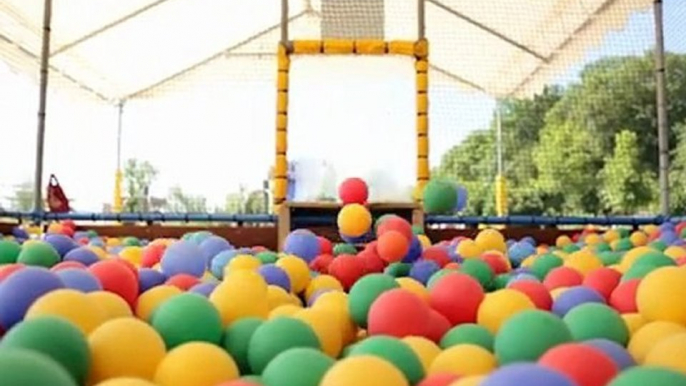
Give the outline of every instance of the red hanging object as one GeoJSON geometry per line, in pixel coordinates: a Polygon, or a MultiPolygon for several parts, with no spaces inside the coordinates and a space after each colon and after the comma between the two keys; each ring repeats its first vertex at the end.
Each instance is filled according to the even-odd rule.
{"type": "Polygon", "coordinates": [[[55,175],[51,175],[47,189],[47,201],[50,212],[61,213],[69,212],[71,210],[69,204],[69,200],[65,194],[55,175]]]}

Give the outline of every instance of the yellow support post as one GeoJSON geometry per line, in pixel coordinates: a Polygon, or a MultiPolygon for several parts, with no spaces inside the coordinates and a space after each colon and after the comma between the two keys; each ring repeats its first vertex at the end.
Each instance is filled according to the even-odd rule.
{"type": "Polygon", "coordinates": [[[123,208],[122,185],[123,175],[122,170],[118,169],[115,174],[114,195],[112,211],[115,213],[121,213],[123,208]]]}
{"type": "Polygon", "coordinates": [[[288,96],[290,61],[288,47],[284,44],[279,44],[277,56],[278,67],[277,80],[276,130],[275,134],[276,138],[273,180],[273,201],[275,213],[279,208],[286,200],[288,185],[287,131],[288,123],[288,96]]]}
{"type": "Polygon", "coordinates": [[[496,192],[496,211],[498,216],[503,216],[507,215],[508,210],[507,205],[507,195],[506,180],[503,175],[497,175],[495,184],[496,192]]]}
{"type": "Polygon", "coordinates": [[[429,154],[429,112],[428,89],[429,82],[428,77],[429,64],[428,59],[428,41],[424,39],[416,42],[413,46],[413,53],[416,59],[415,65],[416,83],[416,109],[417,119],[416,126],[417,148],[417,180],[416,185],[417,193],[415,197],[419,203],[423,200],[423,189],[430,179],[429,154]]]}

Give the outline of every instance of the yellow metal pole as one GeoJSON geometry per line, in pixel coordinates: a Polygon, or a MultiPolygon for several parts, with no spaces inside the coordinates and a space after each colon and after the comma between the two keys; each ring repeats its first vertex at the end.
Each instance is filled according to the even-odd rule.
{"type": "Polygon", "coordinates": [[[506,180],[504,175],[500,174],[496,176],[495,186],[496,190],[496,211],[498,216],[506,216],[508,212],[507,203],[507,193],[506,180]]]}
{"type": "Polygon", "coordinates": [[[117,139],[117,152],[116,156],[117,168],[115,173],[115,177],[113,201],[112,211],[115,213],[121,213],[123,209],[122,183],[123,179],[123,174],[121,169],[122,159],[121,161],[122,145],[122,134],[123,122],[124,102],[120,101],[118,105],[117,139]]]}
{"type": "Polygon", "coordinates": [[[277,90],[276,129],[275,133],[276,137],[274,174],[273,177],[273,201],[275,213],[278,213],[280,205],[284,203],[286,199],[288,187],[288,170],[287,147],[288,105],[288,93],[290,61],[287,43],[280,43],[278,48],[277,57],[278,66],[277,81],[277,90]]]}
{"type": "Polygon", "coordinates": [[[429,63],[428,59],[429,49],[429,45],[427,39],[420,39],[415,43],[414,53],[416,60],[415,64],[416,78],[416,109],[417,119],[416,126],[417,148],[417,166],[416,185],[417,193],[415,197],[419,203],[423,200],[422,192],[424,187],[430,179],[429,154],[429,123],[428,78],[429,63]]]}

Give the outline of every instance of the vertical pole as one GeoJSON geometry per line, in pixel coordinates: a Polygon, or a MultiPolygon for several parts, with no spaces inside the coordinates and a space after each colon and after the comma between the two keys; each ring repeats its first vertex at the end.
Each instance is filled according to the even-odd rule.
{"type": "Polygon", "coordinates": [[[417,19],[418,17],[417,33],[418,39],[414,46],[415,54],[416,98],[416,116],[417,168],[415,192],[415,198],[420,204],[423,200],[423,190],[430,178],[429,155],[429,99],[428,95],[429,87],[429,44],[426,38],[426,31],[425,0],[417,0],[417,19]]]}
{"type": "Polygon", "coordinates": [[[668,139],[669,131],[669,127],[667,111],[667,102],[665,72],[666,72],[665,63],[664,33],[663,26],[663,0],[654,0],[655,35],[656,42],[655,55],[656,98],[657,106],[657,119],[658,133],[659,155],[659,170],[660,202],[661,214],[665,216],[669,215],[670,211],[669,182],[669,143],[668,139]]]}
{"type": "Polygon", "coordinates": [[[37,128],[35,172],[34,181],[34,212],[42,212],[44,208],[42,194],[42,182],[44,155],[45,127],[46,118],[47,92],[49,73],[48,67],[49,61],[51,24],[52,12],[52,0],[45,0],[44,5],[41,58],[40,59],[40,74],[39,97],[38,123],[37,128]]]}
{"type": "Polygon", "coordinates": [[[280,42],[283,44],[287,44],[289,40],[289,0],[281,0],[281,12],[280,27],[281,35],[280,42]]]}
{"type": "Polygon", "coordinates": [[[288,114],[288,96],[290,64],[289,49],[289,41],[288,0],[281,0],[281,37],[277,54],[277,96],[276,119],[275,142],[275,160],[273,178],[273,210],[278,214],[282,205],[286,200],[288,188],[287,128],[288,114]]]}
{"type": "Polygon", "coordinates": [[[498,216],[505,216],[507,213],[507,203],[506,182],[504,174],[503,147],[502,128],[502,123],[501,102],[498,98],[496,101],[496,145],[497,171],[495,184],[496,204],[496,212],[498,216]]]}
{"type": "Polygon", "coordinates": [[[496,100],[496,138],[497,168],[497,174],[502,176],[503,172],[503,153],[502,132],[502,128],[501,105],[500,100],[496,100]]]}
{"type": "Polygon", "coordinates": [[[115,181],[113,207],[113,213],[119,213],[122,211],[123,204],[122,189],[122,181],[123,177],[121,160],[122,142],[123,117],[124,107],[124,101],[120,101],[117,106],[118,111],[117,126],[117,146],[116,163],[117,165],[115,175],[115,181]]]}
{"type": "Polygon", "coordinates": [[[426,0],[418,0],[417,6],[418,36],[418,40],[426,39],[426,12],[425,14],[426,6],[426,0]]]}

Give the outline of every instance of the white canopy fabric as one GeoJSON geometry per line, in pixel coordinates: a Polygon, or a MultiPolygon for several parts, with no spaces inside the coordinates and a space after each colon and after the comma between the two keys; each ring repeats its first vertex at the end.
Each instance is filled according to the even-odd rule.
{"type": "MultiPolygon", "coordinates": [[[[189,83],[208,81],[225,72],[229,76],[250,77],[256,60],[272,60],[279,38],[280,0],[53,0],[53,9],[50,58],[50,88],[79,90],[92,97],[108,102],[158,96],[189,83]]],[[[633,12],[648,10],[653,0],[426,0],[426,32],[431,44],[432,82],[446,82],[497,97],[531,95],[566,68],[582,59],[589,49],[600,44],[609,31],[621,29],[633,12]]],[[[0,60],[6,61],[15,70],[38,78],[43,14],[43,0],[1,0],[0,5],[0,60]]],[[[385,40],[417,38],[416,0],[384,0],[385,40]]],[[[320,38],[322,0],[290,0],[290,38],[320,38]]],[[[367,0],[328,0],[363,9],[367,0]]]]}

